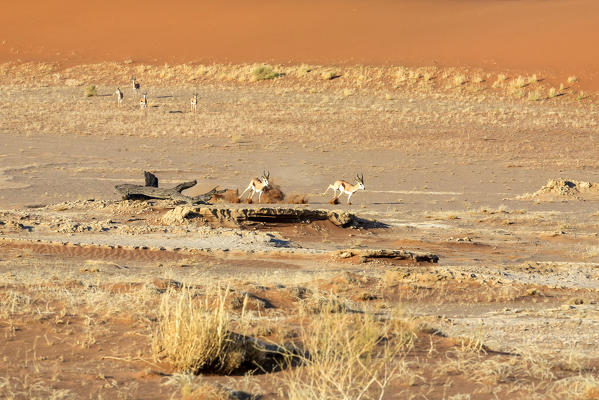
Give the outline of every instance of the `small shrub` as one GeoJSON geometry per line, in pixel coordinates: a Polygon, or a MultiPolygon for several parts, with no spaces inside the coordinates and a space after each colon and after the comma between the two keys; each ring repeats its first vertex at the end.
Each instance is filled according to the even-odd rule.
{"type": "Polygon", "coordinates": [[[203,370],[212,370],[224,373],[229,373],[239,368],[252,357],[248,348],[248,344],[243,342],[240,335],[231,332],[232,319],[225,307],[228,290],[219,290],[214,298],[207,297],[202,301],[198,301],[191,290],[185,288],[180,291],[169,290],[163,296],[159,309],[158,326],[153,338],[152,346],[155,359],[170,362],[177,371],[196,373],[203,370]]]}
{"type": "Polygon", "coordinates": [[[571,83],[576,83],[578,80],[579,79],[575,76],[569,76],[567,81],[569,82],[567,83],[573,84],[571,83]]]}
{"type": "Polygon", "coordinates": [[[468,82],[466,75],[458,75],[454,77],[454,82],[456,86],[460,86],[468,82]]]}
{"type": "Polygon", "coordinates": [[[330,71],[324,71],[321,75],[322,79],[325,80],[332,80],[341,77],[341,75],[335,71],[330,71]]]}
{"type": "Polygon", "coordinates": [[[523,88],[527,86],[529,84],[524,77],[520,76],[513,81],[512,85],[517,88],[523,88]]]}
{"type": "Polygon", "coordinates": [[[515,89],[510,92],[514,97],[519,98],[523,98],[525,94],[525,93],[524,89],[520,88],[516,89],[515,89]]]}
{"type": "Polygon", "coordinates": [[[97,96],[97,89],[95,85],[90,85],[86,87],[85,94],[86,97],[90,97],[97,96]]]}
{"type": "Polygon", "coordinates": [[[265,66],[261,66],[254,69],[253,72],[253,76],[257,81],[274,79],[279,77],[283,75],[282,74],[278,72],[275,71],[272,66],[266,65],[265,66]]]}
{"type": "Polygon", "coordinates": [[[557,90],[553,87],[549,89],[548,96],[550,98],[555,98],[558,94],[557,90]]]}
{"type": "Polygon", "coordinates": [[[529,78],[529,82],[530,84],[538,82],[539,80],[536,74],[534,74],[529,78]]]}
{"type": "Polygon", "coordinates": [[[384,321],[367,314],[336,312],[320,312],[301,332],[300,337],[305,356],[296,354],[289,358],[303,367],[290,369],[289,373],[281,377],[282,388],[290,400],[351,399],[381,399],[392,379],[401,379],[411,382],[410,373],[405,366],[402,354],[412,348],[415,334],[409,323],[395,318],[384,321]]]}
{"type": "Polygon", "coordinates": [[[580,101],[588,97],[583,91],[580,91],[577,97],[577,100],[580,101]]]}
{"type": "Polygon", "coordinates": [[[531,101],[539,101],[541,97],[538,91],[534,91],[536,92],[529,92],[528,96],[528,100],[531,101]]]}

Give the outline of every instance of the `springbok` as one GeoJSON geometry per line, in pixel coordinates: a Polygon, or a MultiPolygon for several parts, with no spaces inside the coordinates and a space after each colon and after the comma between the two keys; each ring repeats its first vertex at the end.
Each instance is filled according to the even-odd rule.
{"type": "Polygon", "coordinates": [[[254,178],[251,180],[249,185],[240,196],[240,200],[248,190],[251,190],[251,196],[248,198],[252,199],[254,194],[257,193],[259,194],[258,202],[260,203],[262,193],[263,193],[264,189],[269,187],[269,181],[270,173],[267,171],[263,171],[263,174],[261,178],[254,178]]]}
{"type": "Polygon", "coordinates": [[[329,189],[333,189],[334,195],[333,201],[337,200],[344,193],[348,195],[347,204],[351,205],[350,199],[353,193],[359,190],[365,190],[363,174],[362,176],[356,175],[356,183],[357,184],[353,185],[346,181],[342,180],[336,180],[333,184],[329,185],[323,195],[327,193],[329,189]],[[340,192],[337,195],[337,189],[340,192]]]}
{"type": "Polygon", "coordinates": [[[196,112],[197,110],[197,108],[198,96],[196,92],[191,98],[190,101],[191,111],[196,112]]]}
{"type": "Polygon", "coordinates": [[[144,110],[147,109],[148,104],[147,97],[147,93],[144,93],[142,98],[139,101],[140,109],[144,110]]]}
{"type": "Polygon", "coordinates": [[[136,80],[136,78],[134,77],[132,77],[132,86],[137,96],[138,94],[139,96],[140,85],[136,80]]]}
{"type": "Polygon", "coordinates": [[[121,106],[123,101],[124,95],[122,91],[117,86],[117,89],[115,93],[117,97],[117,103],[119,107],[121,106]]]}

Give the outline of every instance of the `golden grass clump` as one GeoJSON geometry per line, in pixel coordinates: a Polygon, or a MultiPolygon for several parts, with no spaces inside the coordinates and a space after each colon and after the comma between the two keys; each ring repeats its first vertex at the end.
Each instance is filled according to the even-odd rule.
{"type": "Polygon", "coordinates": [[[169,290],[163,295],[159,310],[158,325],[153,338],[152,346],[155,359],[170,362],[176,370],[192,373],[197,373],[203,370],[211,370],[224,373],[229,373],[239,368],[246,360],[245,344],[240,340],[238,335],[232,333],[231,318],[226,309],[227,291],[219,289],[215,296],[206,296],[203,302],[194,298],[194,292],[187,287],[180,291],[169,290]]]}
{"type": "Polygon", "coordinates": [[[94,85],[90,85],[86,87],[85,91],[85,95],[86,97],[90,97],[97,96],[97,87],[94,85]]]}
{"type": "Polygon", "coordinates": [[[461,86],[468,82],[468,78],[464,75],[460,74],[461,75],[456,75],[454,78],[454,84],[457,86],[461,86]]]}
{"type": "Polygon", "coordinates": [[[337,71],[332,70],[328,70],[321,73],[321,76],[323,80],[332,80],[341,77],[341,73],[340,75],[337,71]]]}
{"type": "Polygon", "coordinates": [[[292,358],[302,366],[292,369],[281,377],[282,389],[289,400],[344,399],[377,399],[382,397],[392,380],[401,378],[406,381],[411,381],[408,370],[401,356],[411,349],[415,335],[410,326],[396,318],[382,320],[366,313],[322,312],[313,317],[309,324],[301,330],[300,337],[303,349],[303,353],[292,358]]]}
{"type": "Polygon", "coordinates": [[[529,83],[526,78],[522,77],[523,76],[519,76],[513,81],[512,82],[512,86],[516,88],[523,88],[529,85],[529,83]]]}
{"type": "Polygon", "coordinates": [[[252,73],[255,80],[259,81],[264,80],[269,80],[281,77],[283,75],[282,74],[276,71],[275,71],[273,67],[269,65],[263,65],[265,66],[260,66],[255,68],[252,73]]]}
{"type": "Polygon", "coordinates": [[[537,91],[533,91],[535,92],[529,92],[528,95],[528,100],[531,101],[539,101],[541,98],[541,96],[539,92],[537,91]]]}

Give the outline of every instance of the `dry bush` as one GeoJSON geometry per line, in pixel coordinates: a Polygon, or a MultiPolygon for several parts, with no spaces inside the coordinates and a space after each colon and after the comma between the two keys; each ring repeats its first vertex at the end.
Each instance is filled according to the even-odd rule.
{"type": "Polygon", "coordinates": [[[278,72],[275,71],[273,67],[268,65],[263,65],[265,66],[260,66],[255,68],[252,73],[255,80],[268,80],[277,78],[282,76],[282,74],[278,72]]]}
{"type": "Polygon", "coordinates": [[[599,380],[596,376],[588,375],[578,375],[559,380],[554,383],[550,389],[549,393],[555,396],[552,398],[579,400],[599,400],[599,380]]]}
{"type": "Polygon", "coordinates": [[[85,94],[86,97],[90,97],[97,96],[97,89],[95,85],[90,85],[86,87],[85,94]]]}
{"type": "Polygon", "coordinates": [[[368,399],[381,398],[391,381],[400,377],[409,382],[410,378],[402,375],[409,374],[405,361],[400,357],[412,347],[415,333],[398,319],[378,320],[373,316],[366,313],[322,312],[313,317],[309,324],[301,329],[300,338],[304,351],[303,355],[295,355],[293,359],[302,365],[293,369],[281,377],[282,388],[287,398],[292,400],[331,399],[368,399]]]}
{"type": "Polygon", "coordinates": [[[468,82],[468,78],[464,75],[461,75],[461,74],[454,77],[454,84],[457,86],[461,86],[468,82]]]}
{"type": "Polygon", "coordinates": [[[152,346],[155,359],[168,361],[179,371],[195,373],[204,370],[212,370],[225,373],[229,373],[241,367],[244,362],[248,361],[247,343],[240,340],[240,335],[234,334],[231,330],[231,318],[226,310],[227,290],[219,290],[214,299],[207,295],[203,301],[196,300],[191,290],[185,288],[178,292],[170,290],[163,295],[158,314],[158,326],[154,334],[152,346]]]}
{"type": "Polygon", "coordinates": [[[332,80],[341,77],[341,74],[336,71],[332,70],[326,70],[321,73],[321,78],[324,80],[332,80]]]}

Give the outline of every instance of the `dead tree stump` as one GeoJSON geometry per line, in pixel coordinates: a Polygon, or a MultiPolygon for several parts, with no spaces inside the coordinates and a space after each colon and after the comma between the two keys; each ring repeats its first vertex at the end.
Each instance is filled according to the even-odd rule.
{"type": "Polygon", "coordinates": [[[211,197],[215,194],[222,194],[227,190],[217,190],[217,187],[206,193],[193,197],[183,195],[181,192],[196,185],[197,181],[195,180],[181,183],[172,188],[167,189],[158,187],[158,178],[152,173],[144,171],[145,185],[124,184],[116,185],[115,188],[121,195],[124,200],[138,200],[159,199],[164,200],[168,199],[180,202],[184,202],[190,204],[208,204],[211,197]]]}

